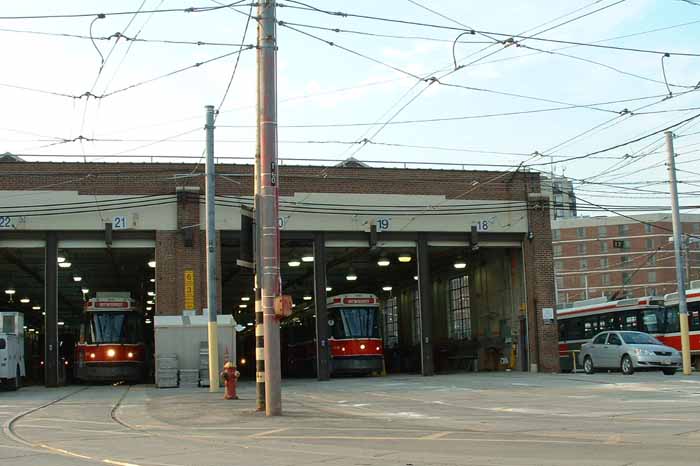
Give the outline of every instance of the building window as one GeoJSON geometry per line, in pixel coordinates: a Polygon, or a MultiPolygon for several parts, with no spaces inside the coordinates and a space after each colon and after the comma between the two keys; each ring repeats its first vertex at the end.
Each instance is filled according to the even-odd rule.
{"type": "Polygon", "coordinates": [[[576,230],[576,234],[577,238],[585,238],[585,228],[583,227],[577,227],[576,230]]]}
{"type": "Polygon", "coordinates": [[[413,307],[414,313],[413,317],[412,334],[412,341],[414,345],[420,344],[421,334],[421,314],[420,295],[418,290],[413,290],[412,294],[413,300],[413,307]]]}
{"type": "Polygon", "coordinates": [[[587,259],[581,259],[580,262],[580,270],[587,270],[588,268],[588,263],[587,259]]]}
{"type": "Polygon", "coordinates": [[[463,340],[471,338],[470,302],[469,289],[469,280],[467,276],[454,278],[449,280],[449,298],[448,331],[449,338],[457,340],[463,340]]]}
{"type": "Polygon", "coordinates": [[[384,340],[385,346],[390,348],[398,346],[398,333],[399,329],[398,320],[398,314],[397,297],[392,297],[383,302],[384,333],[384,340]]]}
{"type": "Polygon", "coordinates": [[[586,244],[584,243],[579,243],[577,246],[577,251],[579,255],[583,255],[586,254],[586,244]]]}
{"type": "Polygon", "coordinates": [[[600,242],[600,252],[603,253],[607,253],[608,251],[608,243],[607,241],[604,241],[600,242]]]}
{"type": "Polygon", "coordinates": [[[607,227],[603,225],[599,226],[598,227],[598,236],[601,237],[606,237],[607,235],[607,227]]]}
{"type": "Polygon", "coordinates": [[[657,264],[657,259],[655,254],[653,255],[651,255],[648,260],[648,264],[654,266],[657,264]]]}
{"type": "Polygon", "coordinates": [[[622,255],[621,257],[620,255],[620,266],[624,267],[629,265],[630,261],[629,256],[622,255]]]}
{"type": "Polygon", "coordinates": [[[561,272],[563,268],[563,262],[561,261],[554,261],[554,268],[555,272],[561,272]]]}
{"type": "Polygon", "coordinates": [[[556,283],[557,289],[563,289],[565,286],[564,281],[564,277],[556,277],[556,283]]]}
{"type": "Polygon", "coordinates": [[[649,296],[656,296],[657,294],[657,288],[655,287],[650,287],[646,289],[649,296]]]}
{"type": "Polygon", "coordinates": [[[629,224],[620,224],[622,225],[618,225],[618,231],[619,235],[627,235],[629,232],[629,224]]]}
{"type": "Polygon", "coordinates": [[[654,242],[653,238],[649,238],[645,239],[645,249],[648,251],[650,251],[654,249],[654,242]]]}
{"type": "Polygon", "coordinates": [[[610,274],[608,273],[603,273],[605,274],[601,274],[601,285],[605,286],[610,285],[611,279],[610,274]]]}
{"type": "Polygon", "coordinates": [[[645,233],[652,233],[653,229],[653,225],[649,224],[644,224],[644,229],[645,233]]]}
{"type": "Polygon", "coordinates": [[[700,233],[700,223],[693,223],[692,226],[692,231],[695,233],[700,233]]]}
{"type": "Polygon", "coordinates": [[[648,274],[648,282],[651,283],[656,283],[657,279],[657,275],[656,271],[649,271],[648,274]]]}
{"type": "Polygon", "coordinates": [[[555,241],[559,241],[561,238],[561,234],[560,230],[556,229],[555,229],[553,230],[552,231],[552,239],[555,241]]]}
{"type": "Polygon", "coordinates": [[[588,285],[587,275],[582,275],[580,276],[579,277],[579,282],[580,288],[582,288],[587,289],[588,285]]]}
{"type": "Polygon", "coordinates": [[[553,254],[556,258],[557,257],[562,255],[562,246],[560,245],[554,245],[553,248],[553,254]]]}
{"type": "Polygon", "coordinates": [[[609,265],[609,261],[607,257],[600,259],[600,268],[602,269],[606,269],[609,265]]]}

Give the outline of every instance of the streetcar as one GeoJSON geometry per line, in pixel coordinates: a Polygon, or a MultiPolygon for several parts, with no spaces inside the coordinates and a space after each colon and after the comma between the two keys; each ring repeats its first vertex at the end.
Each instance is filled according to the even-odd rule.
{"type": "MultiPolygon", "coordinates": [[[[376,295],[363,293],[336,295],[327,299],[328,322],[330,330],[329,345],[331,359],[330,364],[331,375],[363,375],[381,372],[384,367],[384,352],[381,328],[379,300],[376,295]]],[[[315,316],[313,307],[305,310],[296,312],[284,323],[282,328],[284,369],[287,376],[312,376],[316,373],[315,316]]]]}
{"type": "Polygon", "coordinates": [[[557,310],[557,318],[559,329],[559,350],[561,370],[566,372],[582,367],[579,357],[579,352],[582,344],[588,342],[597,334],[604,331],[621,330],[642,331],[653,335],[662,340],[666,327],[668,312],[664,305],[664,298],[654,296],[609,301],[604,297],[575,302],[573,307],[557,310]]]}
{"type": "Polygon", "coordinates": [[[142,325],[143,317],[135,308],[129,292],[97,293],[95,298],[86,301],[78,342],[75,346],[74,369],[74,377],[83,382],[137,382],[143,379],[147,354],[142,325]]]}
{"type": "MultiPolygon", "coordinates": [[[[690,348],[692,365],[697,368],[700,368],[700,281],[693,281],[690,285],[690,289],[686,290],[686,295],[688,315],[690,348]]],[[[658,337],[663,343],[680,351],[682,348],[680,330],[678,292],[665,295],[664,300],[666,308],[664,334],[658,337]]]]}

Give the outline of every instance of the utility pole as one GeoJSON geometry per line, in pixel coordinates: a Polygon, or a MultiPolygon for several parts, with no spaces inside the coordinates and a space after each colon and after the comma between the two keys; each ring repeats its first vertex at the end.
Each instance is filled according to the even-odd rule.
{"type": "Polygon", "coordinates": [[[276,23],[276,0],[261,0],[258,4],[258,83],[260,95],[259,101],[260,167],[259,216],[261,223],[258,234],[261,251],[262,281],[261,299],[264,325],[265,393],[265,402],[266,416],[282,415],[281,392],[280,330],[275,313],[276,298],[281,295],[280,268],[280,249],[278,215],[278,198],[279,194],[277,166],[277,136],[276,23]]]}
{"type": "Polygon", "coordinates": [[[667,151],[671,198],[674,247],[676,267],[678,296],[679,302],[679,315],[681,335],[683,368],[684,375],[690,375],[692,370],[691,366],[687,302],[686,298],[685,279],[684,275],[682,229],[679,208],[675,162],[675,155],[673,145],[673,134],[669,131],[665,131],[665,138],[667,151]]]}
{"type": "MultiPolygon", "coordinates": [[[[264,322],[261,297],[261,270],[260,237],[258,233],[261,227],[260,212],[260,113],[260,86],[256,85],[257,97],[256,103],[257,109],[255,162],[254,171],[254,248],[254,279],[255,301],[254,308],[255,316],[255,348],[256,370],[256,411],[265,411],[265,372],[264,349],[264,322]]],[[[260,53],[256,53],[257,65],[257,69],[260,70],[260,53]]]]}
{"type": "Polygon", "coordinates": [[[217,294],[218,285],[217,268],[217,239],[215,225],[215,174],[214,151],[214,106],[208,105],[206,109],[206,196],[205,200],[206,208],[206,232],[207,254],[207,305],[209,318],[208,327],[208,341],[209,375],[210,392],[217,392],[219,388],[218,343],[217,316],[218,311],[217,294]]]}

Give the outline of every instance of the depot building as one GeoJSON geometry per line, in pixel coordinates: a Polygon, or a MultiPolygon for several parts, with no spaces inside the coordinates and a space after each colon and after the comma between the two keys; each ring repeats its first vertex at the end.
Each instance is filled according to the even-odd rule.
{"type": "MultiPolygon", "coordinates": [[[[328,319],[327,299],[344,294],[373,294],[378,298],[385,371],[428,374],[462,371],[557,371],[559,363],[554,306],[554,285],[549,204],[538,173],[390,168],[378,168],[352,161],[336,166],[279,166],[282,291],[294,299],[294,314],[281,322],[283,375],[323,376],[327,365],[311,354],[308,361],[289,366],[291,346],[302,337],[321,348],[333,337],[333,322],[328,319]]],[[[61,363],[69,367],[87,302],[99,293],[128,293],[141,317],[151,358],[164,351],[165,340],[154,338],[154,326],[161,317],[201,316],[206,306],[205,190],[202,164],[128,163],[52,163],[12,160],[0,163],[0,285],[13,293],[0,293],[0,308],[23,311],[28,345],[27,374],[39,383],[56,384],[70,380],[70,374],[60,377],[61,363]]],[[[252,165],[217,165],[216,198],[219,313],[235,321],[236,348],[231,348],[243,375],[254,376],[254,285],[251,270],[241,265],[241,211],[252,206],[253,170],[252,165]]]]}

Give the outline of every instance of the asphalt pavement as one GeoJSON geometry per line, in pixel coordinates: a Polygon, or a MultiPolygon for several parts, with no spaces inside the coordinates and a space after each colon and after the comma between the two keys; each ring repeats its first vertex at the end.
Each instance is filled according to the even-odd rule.
{"type": "Polygon", "coordinates": [[[152,386],[76,386],[53,389],[29,387],[16,392],[0,392],[0,416],[3,426],[0,448],[0,465],[52,465],[111,464],[125,466],[293,465],[494,465],[700,465],[700,376],[666,376],[654,373],[622,374],[527,374],[513,372],[445,375],[425,378],[411,375],[336,379],[324,383],[311,380],[286,380],[283,387],[283,417],[269,418],[255,411],[255,385],[245,381],[239,388],[240,400],[224,401],[222,392],[212,394],[205,388],[158,389],[152,386]]]}

